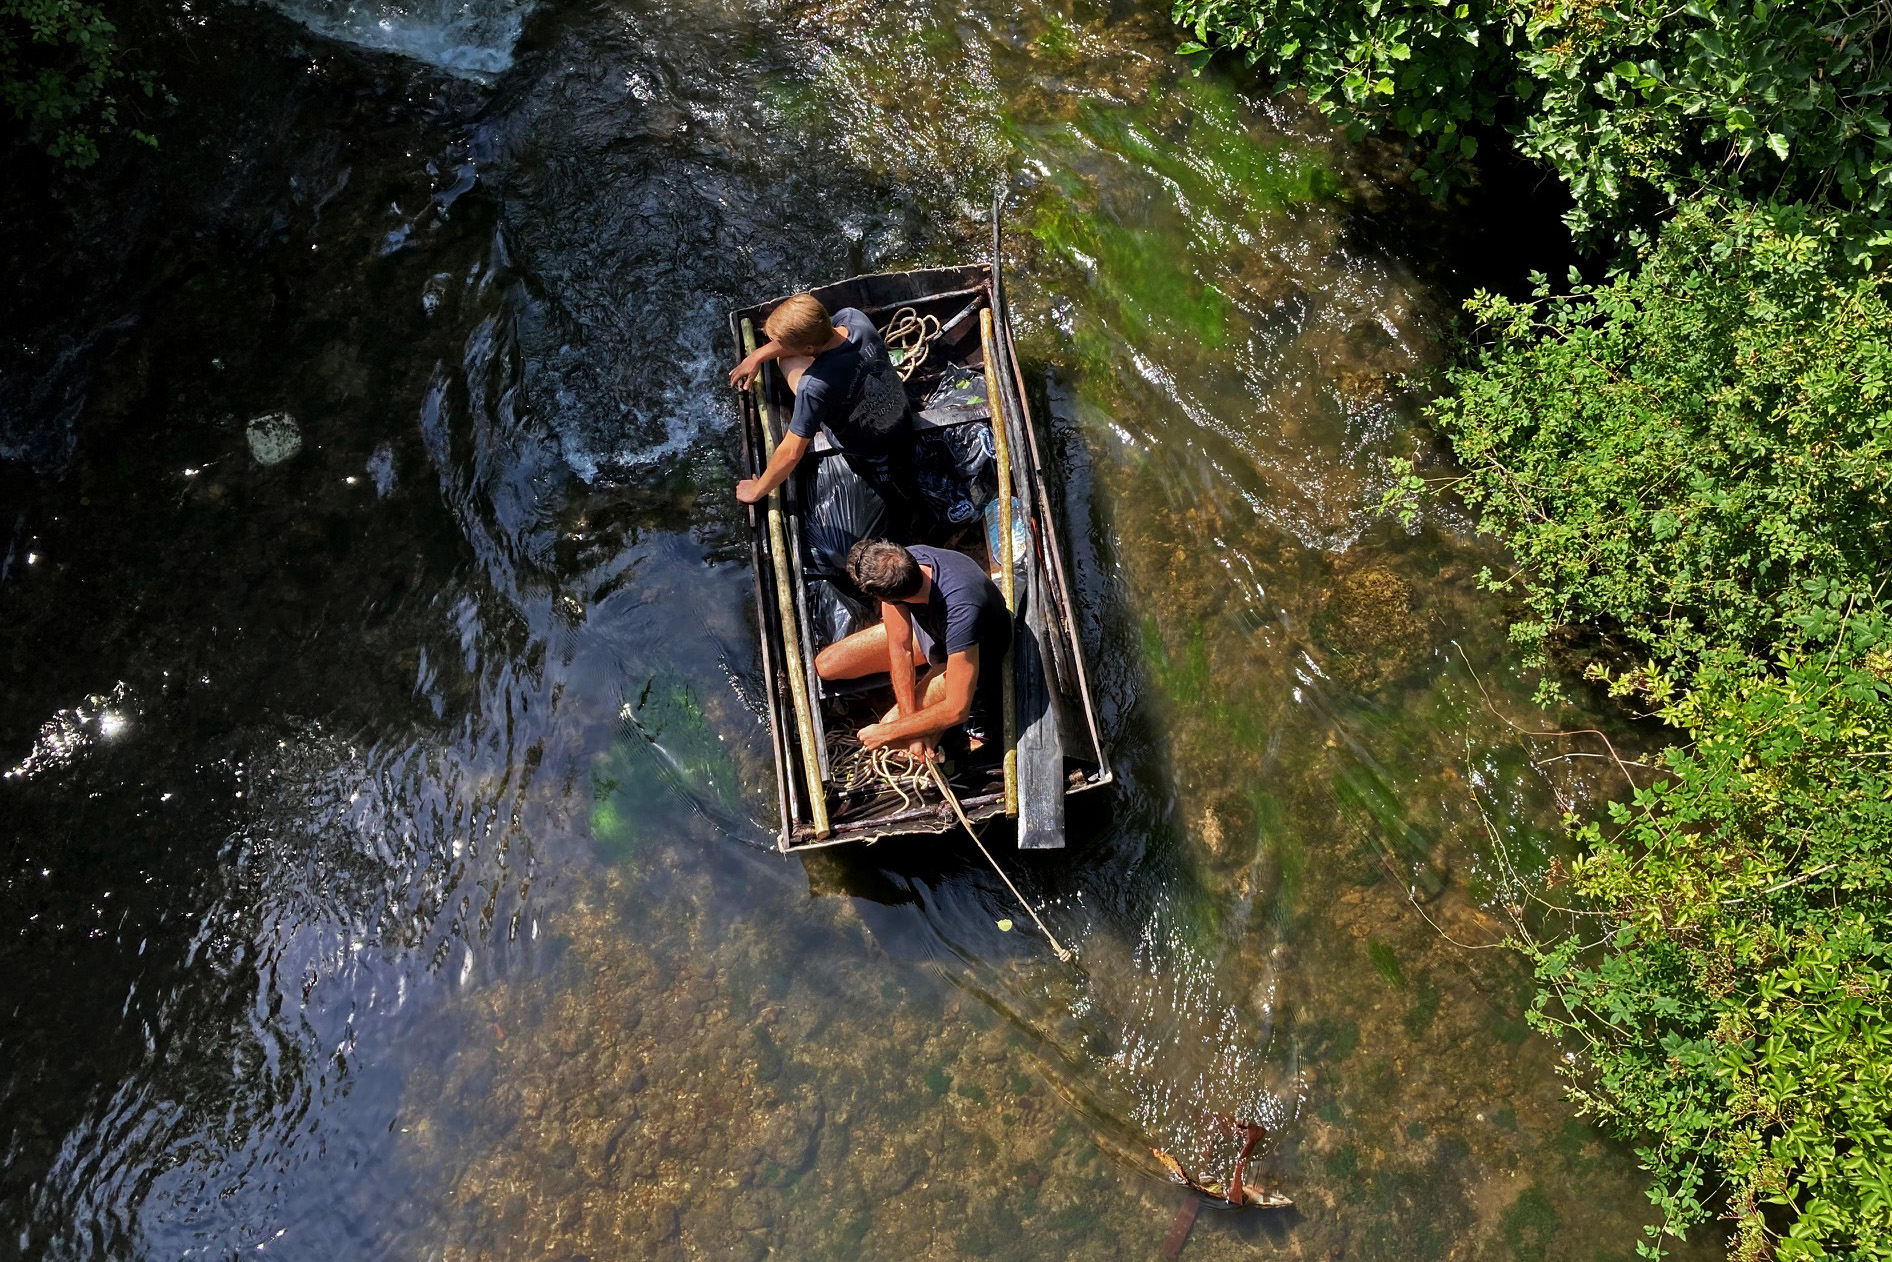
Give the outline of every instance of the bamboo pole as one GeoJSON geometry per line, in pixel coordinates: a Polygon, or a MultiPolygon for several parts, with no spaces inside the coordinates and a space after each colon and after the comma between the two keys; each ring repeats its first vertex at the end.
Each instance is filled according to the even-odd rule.
{"type": "MultiPolygon", "coordinates": [[[[1012,477],[1007,426],[1002,408],[992,308],[988,306],[979,312],[987,398],[996,455],[1000,526],[1001,589],[1009,614],[1016,614],[1015,561],[1013,549],[1012,477]]],[[[1002,665],[1003,761],[1005,812],[1008,817],[1017,818],[1019,811],[1016,678],[1014,668],[1017,629],[1015,617],[1011,637],[1002,665]]]]}
{"type": "MultiPolygon", "coordinates": [[[[767,517],[779,618],[788,667],[787,674],[794,709],[816,837],[827,838],[830,828],[825,792],[820,771],[821,762],[815,736],[806,670],[799,631],[799,619],[790,583],[787,536],[783,520],[781,492],[779,486],[768,495],[767,517]]],[[[770,410],[759,371],[751,382],[764,440],[764,470],[772,459],[776,446],[770,410]]],[[[745,355],[757,349],[752,321],[744,319],[742,326],[745,355]]]]}

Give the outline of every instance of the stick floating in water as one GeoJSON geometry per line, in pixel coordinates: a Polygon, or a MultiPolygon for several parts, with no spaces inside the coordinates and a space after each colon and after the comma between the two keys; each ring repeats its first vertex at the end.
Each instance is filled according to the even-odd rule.
{"type": "Polygon", "coordinates": [[[1277,1192],[1265,1192],[1244,1182],[1255,1147],[1268,1137],[1268,1129],[1259,1122],[1235,1122],[1234,1126],[1241,1137],[1241,1152],[1235,1156],[1235,1165],[1228,1177],[1228,1189],[1210,1179],[1199,1179],[1163,1148],[1150,1148],[1150,1153],[1171,1177],[1197,1195],[1185,1198],[1164,1240],[1164,1258],[1181,1256],[1204,1200],[1219,1201],[1229,1209],[1290,1209],[1294,1203],[1277,1192]]]}

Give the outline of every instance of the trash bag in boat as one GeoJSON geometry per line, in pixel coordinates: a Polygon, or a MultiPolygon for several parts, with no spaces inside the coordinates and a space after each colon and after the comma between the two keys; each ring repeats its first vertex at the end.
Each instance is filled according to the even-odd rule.
{"type": "Polygon", "coordinates": [[[847,554],[859,539],[885,536],[889,511],[878,493],[840,455],[825,455],[814,461],[815,471],[800,484],[804,507],[801,522],[804,573],[809,578],[844,579],[847,554]]]}
{"type": "Polygon", "coordinates": [[[926,506],[938,520],[956,526],[974,522],[986,505],[996,497],[996,461],[991,430],[985,422],[973,422],[920,432],[916,441],[916,482],[926,506]]]}
{"type": "MultiPolygon", "coordinates": [[[[989,423],[981,421],[968,422],[921,430],[916,434],[915,473],[917,489],[936,520],[955,526],[971,523],[996,495],[996,457],[989,423]]],[[[949,369],[928,399],[927,409],[987,408],[984,380],[980,373],[959,365],[949,369]]]]}
{"type": "Polygon", "coordinates": [[[925,407],[928,411],[959,407],[973,407],[982,408],[986,405],[984,377],[982,371],[962,365],[950,365],[943,373],[940,380],[928,396],[925,407]]]}
{"type": "Polygon", "coordinates": [[[869,483],[854,470],[842,455],[824,455],[813,461],[814,471],[804,477],[799,486],[805,507],[800,521],[806,596],[818,650],[869,624],[868,607],[857,598],[846,578],[845,562],[849,551],[862,538],[885,536],[888,526],[888,508],[869,483]]]}
{"type": "Polygon", "coordinates": [[[824,648],[869,625],[873,618],[866,606],[842,591],[838,583],[822,578],[809,578],[805,586],[816,649],[824,648]]]}

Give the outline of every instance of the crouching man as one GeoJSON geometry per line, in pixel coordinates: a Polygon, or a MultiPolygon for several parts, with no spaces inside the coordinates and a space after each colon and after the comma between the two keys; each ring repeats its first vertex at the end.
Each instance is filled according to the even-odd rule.
{"type": "Polygon", "coordinates": [[[860,729],[859,740],[869,749],[898,744],[923,757],[949,728],[962,727],[973,748],[990,736],[999,717],[1003,665],[1012,634],[1012,620],[998,589],[975,561],[959,552],[921,545],[906,547],[884,540],[862,540],[850,550],[847,574],[860,591],[880,602],[881,624],[855,633],[827,647],[815,658],[818,675],[827,680],[853,679],[888,672],[897,704],[881,721],[860,729]]]}

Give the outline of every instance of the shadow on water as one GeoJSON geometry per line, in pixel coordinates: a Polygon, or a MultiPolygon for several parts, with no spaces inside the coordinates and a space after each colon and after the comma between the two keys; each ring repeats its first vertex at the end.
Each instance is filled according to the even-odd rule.
{"type": "Polygon", "coordinates": [[[21,204],[69,263],[13,249],[8,275],[41,299],[36,336],[6,349],[5,695],[3,1108],[7,1245],[28,1256],[875,1257],[1146,1257],[1179,1203],[1149,1148],[1222,1178],[1237,1116],[1271,1128],[1252,1172],[1296,1198],[1294,1215],[1205,1215],[1187,1256],[1626,1257],[1645,1209],[1630,1159],[1569,1114],[1550,1047],[1524,1032],[1529,976],[1496,942],[1503,908],[1544,877],[1560,807],[1614,791],[1594,765],[1505,726],[1494,711],[1539,730],[1475,573],[1491,557],[1449,513],[1408,532],[1374,513],[1440,350],[1442,264],[1400,235],[1398,163],[1218,77],[1178,75],[1164,14],[1120,5],[955,8],[845,0],[810,7],[280,0],[176,27],[181,125],[155,160],[102,175],[103,195],[21,204]],[[773,789],[741,524],[730,497],[720,312],[758,293],[978,253],[989,187],[1012,178],[1010,259],[1021,330],[1058,462],[1084,627],[1120,785],[1075,812],[1069,851],[999,859],[1081,960],[1060,966],[977,853],[956,838],[787,860],[767,851],[773,789]]]}

